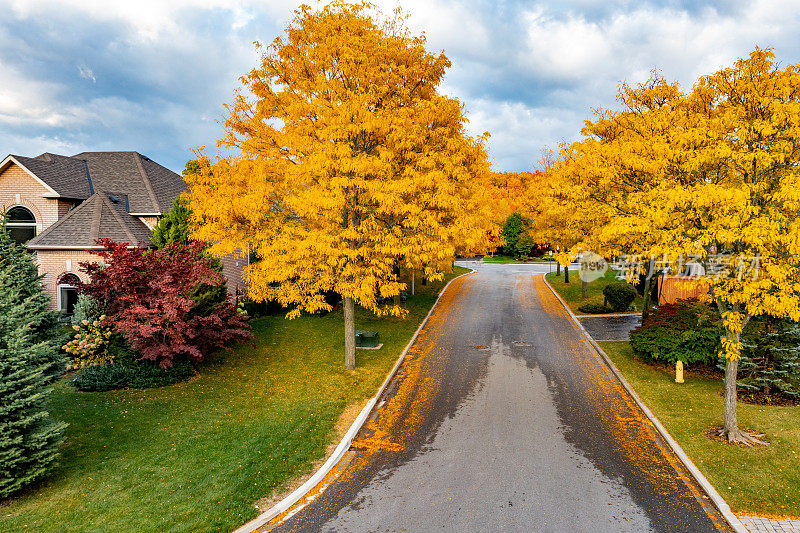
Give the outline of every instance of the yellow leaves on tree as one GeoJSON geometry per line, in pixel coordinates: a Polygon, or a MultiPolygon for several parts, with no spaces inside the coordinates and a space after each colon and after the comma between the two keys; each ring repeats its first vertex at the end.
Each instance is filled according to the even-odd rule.
{"type": "Polygon", "coordinates": [[[748,58],[736,61],[733,66],[701,78],[687,95],[657,76],[634,88],[623,85],[619,95],[623,111],[601,113],[582,130],[585,139],[563,148],[549,170],[554,183],[547,192],[549,205],[555,205],[555,212],[571,214],[573,232],[581,219],[584,227],[574,248],[591,249],[608,255],[625,253],[656,257],[673,264],[690,259],[702,264],[709,275],[702,278],[720,312],[727,333],[722,345],[726,362],[725,433],[731,441],[758,442],[737,428],[736,417],[736,371],[741,347],[740,334],[752,316],[765,314],[800,321],[800,112],[800,69],[796,64],[778,70],[771,50],[755,49],[748,58]]]}
{"type": "Polygon", "coordinates": [[[241,79],[244,88],[229,107],[223,146],[240,150],[240,155],[211,161],[200,156],[200,172],[190,177],[197,238],[213,241],[212,252],[221,254],[248,249],[259,258],[247,271],[251,299],[275,299],[294,308],[289,316],[330,308],[322,295],[333,290],[344,298],[346,363],[350,369],[355,365],[353,306],[354,302],[379,314],[403,315],[401,307],[379,305],[380,299],[397,295],[404,287],[397,275],[399,268],[420,271],[428,279],[441,279],[443,271],[450,268],[455,252],[480,248],[490,225],[484,187],[489,171],[483,138],[472,138],[464,133],[465,119],[460,101],[438,94],[438,86],[450,62],[444,55],[426,52],[424,38],[409,35],[398,10],[391,19],[383,20],[370,4],[336,1],[317,11],[302,5],[284,34],[262,49],[261,64],[241,79]]]}

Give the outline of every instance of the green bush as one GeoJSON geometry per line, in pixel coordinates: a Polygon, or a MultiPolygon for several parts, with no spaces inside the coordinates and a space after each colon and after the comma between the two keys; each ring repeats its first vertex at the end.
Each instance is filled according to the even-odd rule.
{"type": "Polygon", "coordinates": [[[134,366],[125,366],[121,364],[108,364],[88,366],[82,369],[73,380],[72,383],[78,390],[86,392],[100,392],[127,387],[137,389],[153,388],[166,386],[181,382],[191,377],[195,374],[194,366],[187,360],[176,360],[172,367],[163,370],[159,365],[147,361],[143,361],[134,366]]]}
{"type": "Polygon", "coordinates": [[[633,286],[625,282],[611,282],[603,288],[604,299],[612,309],[616,312],[626,311],[634,301],[637,295],[633,286]]]}
{"type": "Polygon", "coordinates": [[[73,386],[81,391],[88,392],[95,392],[106,391],[125,387],[129,381],[130,369],[118,364],[103,364],[90,366],[83,368],[72,381],[73,386]]]}
{"type": "Polygon", "coordinates": [[[640,326],[630,333],[630,342],[634,352],[645,360],[674,364],[679,360],[688,365],[695,364],[714,365],[717,361],[720,342],[723,330],[717,311],[708,305],[693,299],[660,306],[649,315],[640,326]]]}
{"type": "Polygon", "coordinates": [[[578,310],[584,313],[591,314],[600,314],[609,313],[614,310],[602,304],[592,303],[587,303],[578,307],[578,310]]]}
{"type": "Polygon", "coordinates": [[[188,359],[183,358],[175,360],[173,366],[165,370],[155,363],[140,359],[139,353],[135,352],[122,334],[113,334],[108,341],[108,350],[113,356],[113,363],[89,366],[82,368],[71,383],[79,390],[86,392],[97,392],[118,389],[126,387],[140,389],[167,386],[183,381],[194,375],[196,370],[188,359]]]}
{"type": "Polygon", "coordinates": [[[93,322],[103,314],[103,310],[101,305],[96,299],[89,295],[83,294],[79,294],[73,310],[73,315],[71,319],[71,324],[81,326],[84,320],[89,322],[93,322]]]}

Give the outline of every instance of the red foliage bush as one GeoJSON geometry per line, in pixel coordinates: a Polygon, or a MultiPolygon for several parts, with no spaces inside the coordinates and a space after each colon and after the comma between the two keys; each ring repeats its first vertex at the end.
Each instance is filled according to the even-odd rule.
{"type": "Polygon", "coordinates": [[[196,360],[218,348],[227,348],[231,343],[252,338],[246,318],[239,314],[229,296],[210,306],[205,302],[201,307],[195,297],[205,289],[223,291],[224,277],[214,266],[214,259],[204,254],[204,244],[196,241],[189,244],[172,243],[161,249],[152,250],[142,247],[128,249],[127,244],[103,239],[96,241],[105,249],[91,252],[103,258],[103,263],[84,262],[80,265],[90,278],[90,283],[79,285],[79,291],[97,298],[106,305],[105,313],[115,330],[123,334],[134,349],[145,359],[158,363],[164,368],[170,367],[176,357],[184,355],[196,360]]]}

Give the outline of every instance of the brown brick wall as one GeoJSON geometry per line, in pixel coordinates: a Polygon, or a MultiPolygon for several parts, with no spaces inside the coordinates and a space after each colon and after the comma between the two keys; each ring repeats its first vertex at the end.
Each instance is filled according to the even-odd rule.
{"type": "Polygon", "coordinates": [[[222,265],[223,276],[225,276],[228,290],[229,293],[235,296],[238,290],[240,295],[246,294],[246,285],[244,279],[244,270],[248,264],[248,256],[240,257],[236,254],[229,254],[220,258],[222,265]]]}
{"type": "Polygon", "coordinates": [[[154,228],[158,221],[158,217],[154,216],[142,216],[137,218],[141,221],[146,225],[152,230],[154,228]]]}
{"type": "Polygon", "coordinates": [[[40,275],[43,275],[42,283],[44,284],[46,292],[52,297],[51,307],[55,309],[57,305],[56,291],[58,278],[63,274],[69,272],[75,274],[84,282],[89,282],[88,278],[85,273],[80,271],[80,263],[86,261],[98,262],[101,259],[97,256],[84,251],[50,250],[39,250],[35,252],[40,275]]]}
{"type": "Polygon", "coordinates": [[[42,194],[50,192],[20,167],[13,163],[0,174],[0,208],[5,210],[14,205],[20,204],[30,209],[33,213],[39,226],[38,233],[50,226],[66,213],[69,207],[69,203],[50,198],[43,198],[42,194]],[[16,194],[20,197],[19,203],[16,194]]]}
{"type": "Polygon", "coordinates": [[[72,206],[75,205],[74,203],[60,200],[57,200],[58,217],[59,219],[65,216],[69,211],[72,206]]]}

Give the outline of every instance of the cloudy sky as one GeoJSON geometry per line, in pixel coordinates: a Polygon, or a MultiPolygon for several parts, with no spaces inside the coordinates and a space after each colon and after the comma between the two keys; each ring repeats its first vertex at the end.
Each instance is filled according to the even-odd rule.
{"type": "MultiPolygon", "coordinates": [[[[284,29],[298,0],[59,0],[0,0],[3,16],[0,20],[0,152],[32,156],[47,151],[70,155],[86,150],[136,150],[179,172],[195,146],[213,147],[221,134],[222,104],[230,101],[239,76],[255,66],[258,58],[252,41],[269,42],[284,29]]],[[[442,89],[465,102],[472,133],[491,132],[490,155],[497,170],[527,170],[535,167],[544,147],[576,139],[582,123],[595,108],[614,107],[618,82],[641,82],[653,68],[688,88],[698,76],[725,66],[758,46],[773,47],[781,64],[800,63],[800,0],[650,2],[630,0],[578,0],[559,2],[512,1],[404,0],[399,4],[410,13],[412,30],[426,34],[430,51],[444,50],[453,63],[442,89]]],[[[387,12],[399,3],[395,0],[377,0],[387,12]]]]}

